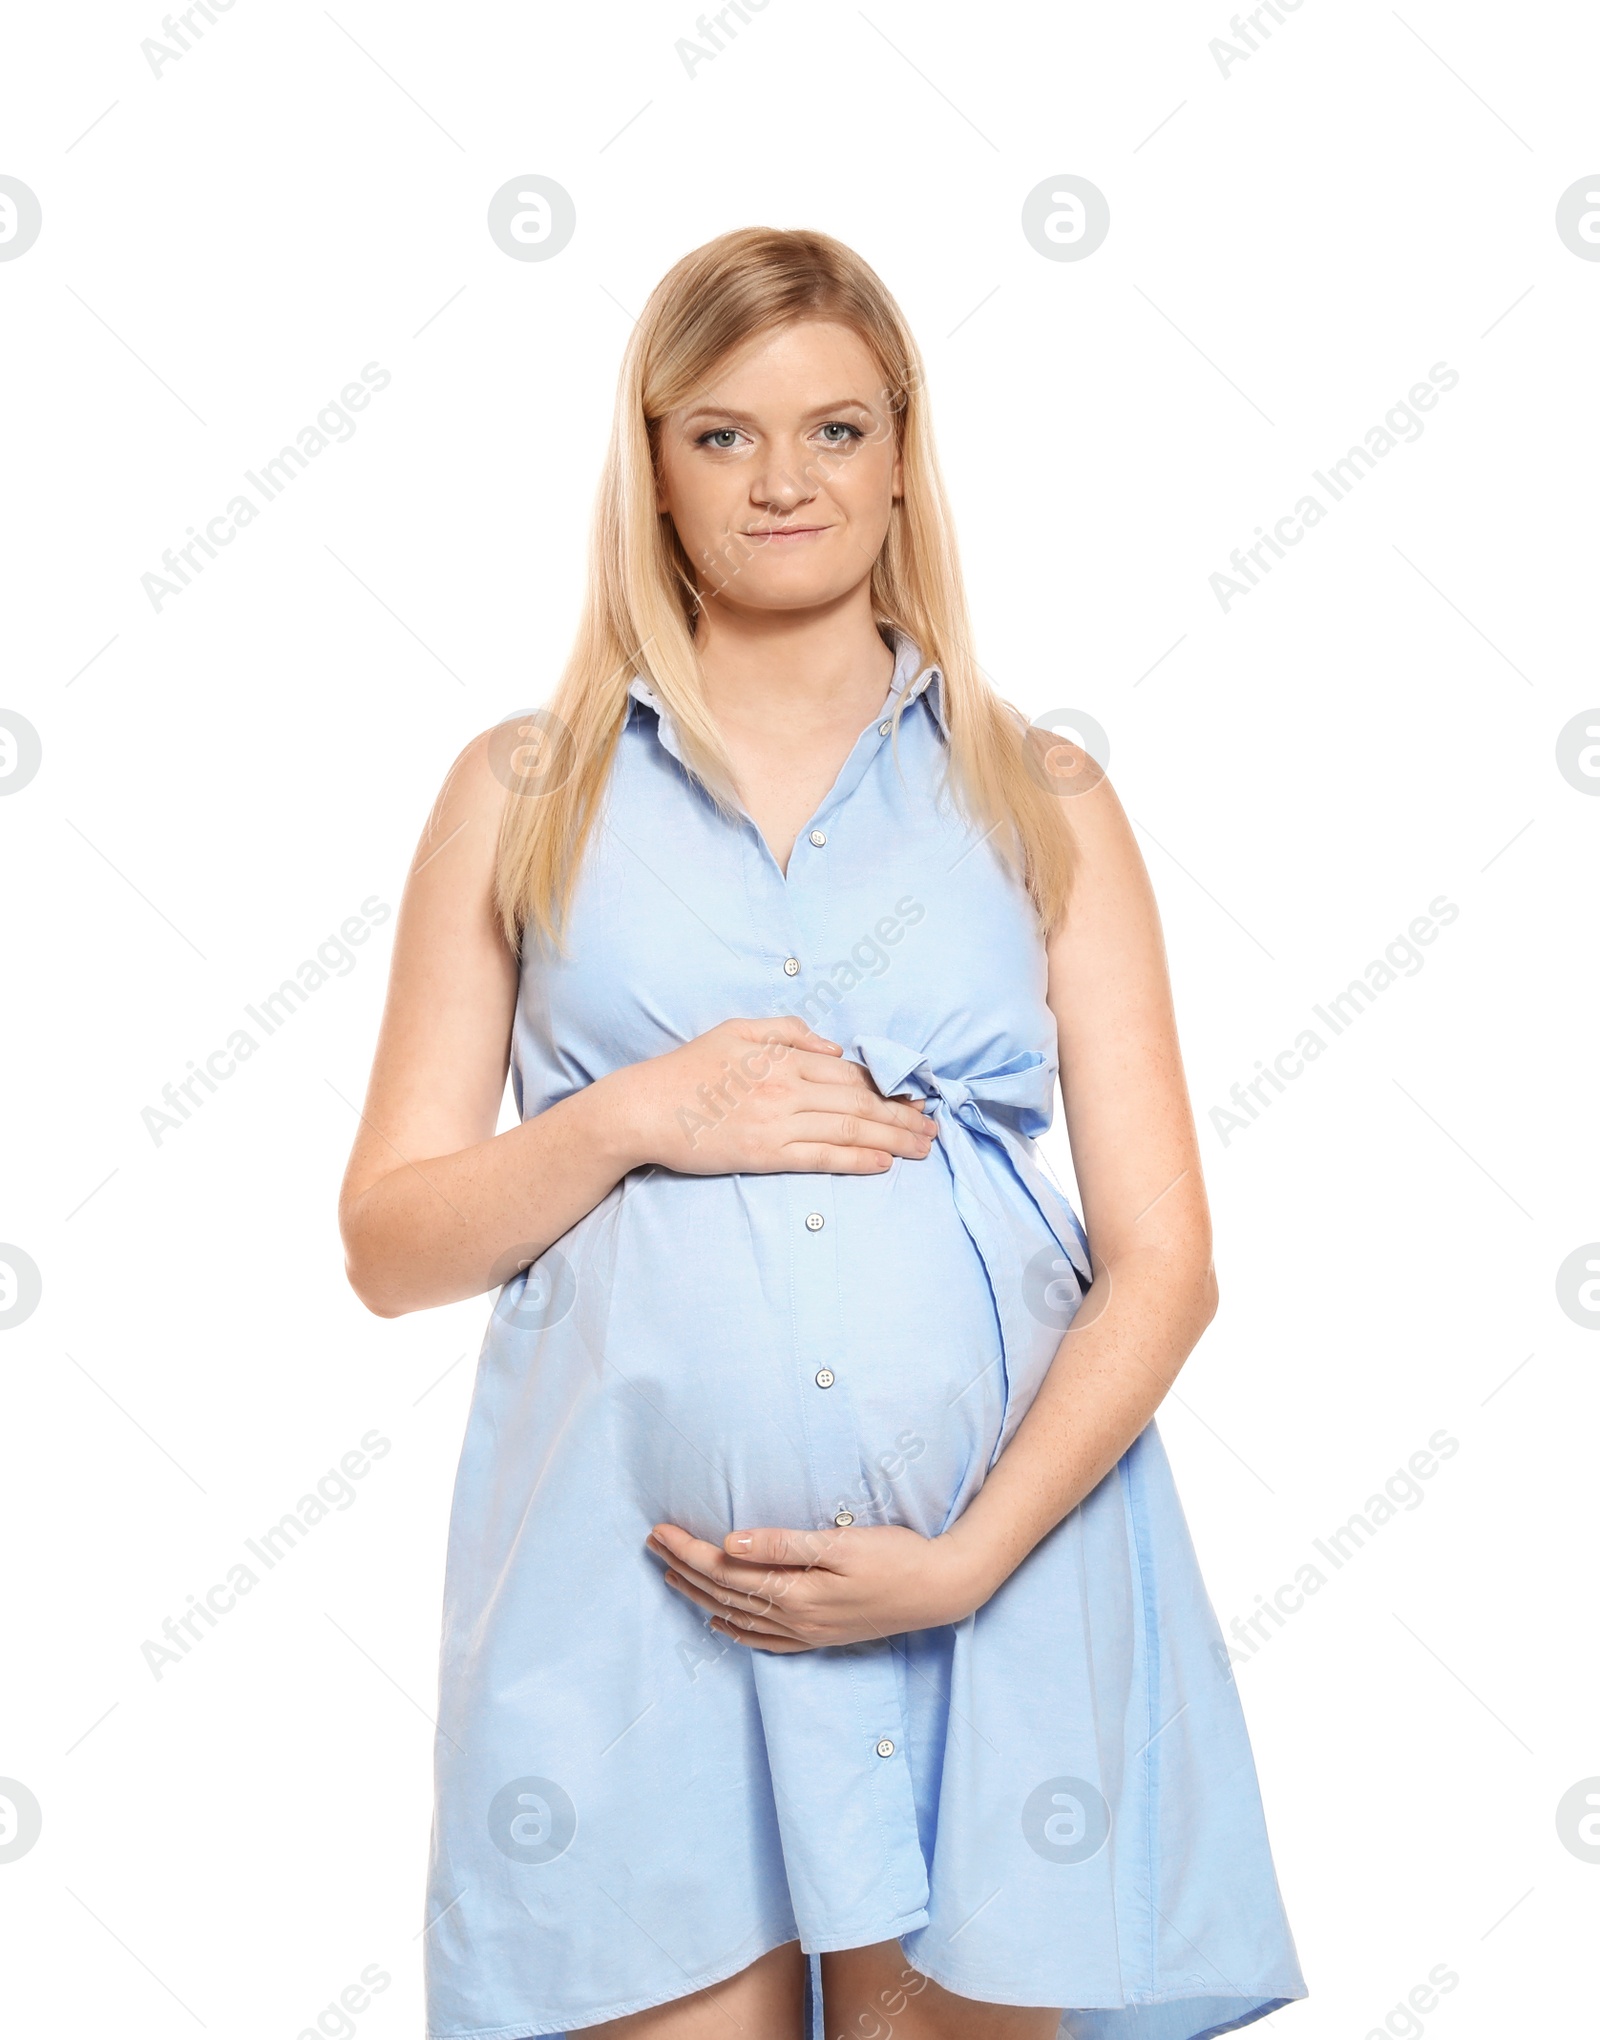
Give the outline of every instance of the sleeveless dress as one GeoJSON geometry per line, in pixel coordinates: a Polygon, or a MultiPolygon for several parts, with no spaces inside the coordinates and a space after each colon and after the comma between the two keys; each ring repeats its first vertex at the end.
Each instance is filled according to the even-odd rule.
{"type": "MultiPolygon", "coordinates": [[[[1024,890],[947,794],[941,677],[897,631],[892,689],[780,870],[752,821],[720,812],[682,767],[671,718],[639,677],[561,955],[526,955],[513,1034],[513,1090],[526,1118],[616,1068],[665,1052],[729,1018],[797,1014],[867,1067],[880,1088],[932,1099],[942,1127],[930,1156],[875,1176],[633,1173],[497,1298],[482,1347],[454,1496],[447,1563],[425,1957],[432,2040],[511,2040],[569,2032],[694,1992],[794,1939],[809,1956],[809,2031],[820,2036],[819,1953],[898,1938],[909,1963],[960,1995],[1060,2008],[1069,2040],[1198,2040],[1248,2023],[1306,1993],[1274,1874],[1240,1701],[1154,1423],[984,1606],[960,1624],[782,1657],[726,1642],[671,1588],[644,1538],[662,1520],[716,1543],[733,1527],[897,1523],[933,1537],[958,1517],[1024,1416],[1090,1279],[1082,1228],[1033,1148],[1051,1120],[1056,1051],[1043,951],[1024,890]]],[[[683,1103],[687,1128],[738,1106],[740,1075],[683,1103]]]]}

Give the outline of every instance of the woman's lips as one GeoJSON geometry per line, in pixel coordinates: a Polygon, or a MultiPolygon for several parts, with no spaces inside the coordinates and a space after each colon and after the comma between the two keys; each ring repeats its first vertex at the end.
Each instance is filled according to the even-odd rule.
{"type": "Polygon", "coordinates": [[[770,542],[797,539],[820,535],[831,527],[792,527],[788,528],[756,529],[748,531],[741,535],[764,539],[770,542]]]}

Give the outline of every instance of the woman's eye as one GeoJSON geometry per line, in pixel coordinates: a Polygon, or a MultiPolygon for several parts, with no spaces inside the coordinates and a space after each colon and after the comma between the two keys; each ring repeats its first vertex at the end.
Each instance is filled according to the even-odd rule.
{"type": "Polygon", "coordinates": [[[857,428],[842,421],[830,421],[821,428],[826,444],[832,446],[842,446],[858,440],[863,436],[857,428]]]}
{"type": "Polygon", "coordinates": [[[713,446],[718,450],[730,450],[738,435],[734,428],[717,428],[701,436],[700,443],[713,446]]]}

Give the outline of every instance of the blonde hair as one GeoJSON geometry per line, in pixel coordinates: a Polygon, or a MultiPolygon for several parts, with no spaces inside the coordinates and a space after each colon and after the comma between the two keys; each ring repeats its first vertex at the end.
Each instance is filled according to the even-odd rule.
{"type": "Polygon", "coordinates": [[[1030,893],[1042,930],[1053,928],[1066,906],[1074,859],[1063,806],[1028,739],[1026,717],[1001,699],[976,665],[954,532],[933,446],[921,358],[904,317],[880,279],[852,249],[819,232],[748,228],[721,235],[681,259],[656,286],[631,337],[620,372],[612,434],[595,507],[587,594],[572,652],[548,709],[499,727],[495,769],[508,788],[499,837],[494,902],[509,945],[518,950],[528,929],[557,942],[603,798],[634,675],[642,676],[674,720],[684,763],[722,806],[734,800],[732,769],[706,704],[693,632],[702,593],[669,515],[656,509],[658,422],[701,390],[736,349],[763,333],[805,318],[828,318],[853,330],[878,362],[898,440],[903,489],[871,577],[871,607],[881,626],[906,633],[942,675],[951,782],[962,813],[994,836],[1030,893]]]}

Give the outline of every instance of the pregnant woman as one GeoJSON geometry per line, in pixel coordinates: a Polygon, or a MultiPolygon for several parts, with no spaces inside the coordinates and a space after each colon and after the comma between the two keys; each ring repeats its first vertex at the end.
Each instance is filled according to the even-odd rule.
{"type": "MultiPolygon", "coordinates": [[[[1154,903],[1127,820],[1095,763],[1005,705],[976,666],[915,345],[894,300],[858,256],[822,234],[745,229],[692,252],[656,288],[627,349],[577,645],[550,705],[486,732],[454,764],[406,885],[380,1046],[340,1212],[353,1287],[385,1317],[493,1291],[450,1522],[427,1928],[429,2031],[438,2040],[502,2040],[574,2032],[627,2040],[1200,2040],[1303,1996],[1230,1667],[1151,1417],[1216,1307],[1209,1224],[1154,903]],[[1037,1154],[1059,1079],[1089,1238],[1037,1154]],[[496,1133],[508,1064],[521,1124],[496,1133]]],[[[995,395],[996,430],[1026,430],[1025,394],[995,395]]]]}

